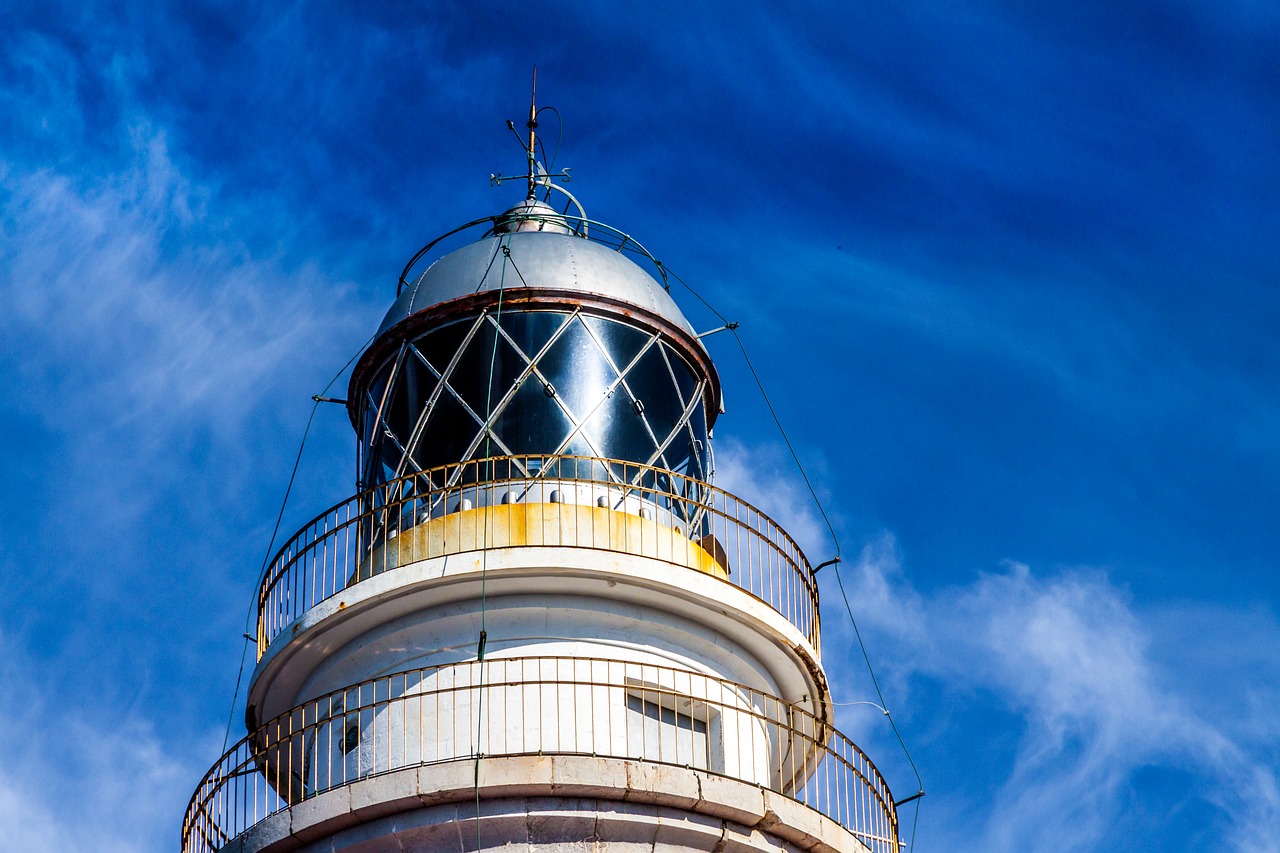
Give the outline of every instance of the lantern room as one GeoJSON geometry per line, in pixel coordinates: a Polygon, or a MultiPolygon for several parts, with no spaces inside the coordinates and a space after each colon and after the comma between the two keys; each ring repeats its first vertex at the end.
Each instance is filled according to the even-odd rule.
{"type": "MultiPolygon", "coordinates": [[[[439,258],[403,288],[352,375],[348,406],[360,443],[360,486],[370,488],[453,463],[495,457],[514,458],[522,476],[539,477],[537,457],[586,457],[632,463],[708,482],[712,469],[708,437],[720,408],[719,380],[709,356],[662,283],[630,259],[630,251],[653,260],[625,234],[605,243],[598,232],[586,240],[587,223],[569,218],[532,199],[494,219],[482,238],[439,258]]],[[[599,479],[612,479],[609,471],[598,471],[599,479]]]]}

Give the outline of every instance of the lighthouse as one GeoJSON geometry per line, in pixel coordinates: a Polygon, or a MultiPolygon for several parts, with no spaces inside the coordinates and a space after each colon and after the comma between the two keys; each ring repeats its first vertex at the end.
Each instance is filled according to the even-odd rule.
{"type": "Polygon", "coordinates": [[[818,588],[808,558],[768,511],[715,486],[712,432],[722,411],[720,378],[705,346],[670,294],[665,268],[631,235],[589,219],[575,198],[536,161],[531,109],[525,198],[506,212],[473,222],[424,247],[406,265],[385,320],[352,369],[346,404],[357,442],[353,496],[321,512],[287,541],[267,567],[256,593],[256,662],[246,700],[246,736],[215,763],[194,792],[183,823],[183,853],[295,851],[870,851],[898,853],[897,817],[890,791],[871,760],[835,728],[833,701],[821,660],[818,588]]]}

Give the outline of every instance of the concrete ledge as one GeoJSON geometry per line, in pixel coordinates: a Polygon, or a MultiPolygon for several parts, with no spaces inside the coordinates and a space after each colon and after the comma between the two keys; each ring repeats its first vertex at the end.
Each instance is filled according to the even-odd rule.
{"type": "Polygon", "coordinates": [[[389,774],[385,777],[378,777],[361,780],[349,785],[352,813],[362,822],[420,807],[422,803],[419,793],[419,779],[417,773],[411,771],[389,774]]]}
{"type": "Polygon", "coordinates": [[[700,774],[700,797],[696,808],[700,812],[747,826],[753,826],[763,820],[766,813],[763,789],[724,777],[710,774],[700,774]]]}
{"type": "Polygon", "coordinates": [[[478,599],[482,577],[489,598],[544,593],[551,586],[607,602],[642,605],[701,626],[747,649],[763,664],[780,697],[799,702],[805,696],[819,717],[829,718],[829,689],[817,651],[805,636],[781,611],[736,585],[709,574],[661,560],[600,549],[527,547],[490,550],[484,560],[469,554],[410,563],[359,582],[318,603],[297,618],[270,643],[251,675],[248,702],[257,723],[271,719],[298,704],[303,684],[323,661],[367,632],[404,615],[478,599]]]}
{"type": "Polygon", "coordinates": [[[343,786],[297,803],[290,808],[290,835],[300,841],[307,842],[326,837],[341,829],[360,824],[360,820],[351,807],[351,786],[343,786]]]}
{"type": "Polygon", "coordinates": [[[581,756],[533,756],[483,758],[479,770],[481,803],[476,809],[476,766],[474,758],[411,768],[365,779],[296,804],[256,824],[223,848],[224,853],[286,853],[290,851],[475,850],[478,830],[485,840],[483,849],[515,843],[517,849],[575,850],[584,839],[601,846],[584,848],[634,851],[685,850],[866,853],[867,848],[839,824],[808,806],[757,786],[695,770],[631,760],[581,756]]]}

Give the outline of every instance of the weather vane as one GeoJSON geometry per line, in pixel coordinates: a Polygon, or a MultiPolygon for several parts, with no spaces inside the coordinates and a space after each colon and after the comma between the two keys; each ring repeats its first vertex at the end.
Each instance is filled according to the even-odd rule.
{"type": "MultiPolygon", "coordinates": [[[[556,173],[552,173],[537,160],[537,131],[539,110],[536,105],[536,64],[533,69],[529,117],[526,126],[528,130],[527,143],[516,130],[514,121],[507,119],[507,125],[520,142],[526,158],[527,171],[525,175],[505,176],[501,173],[490,173],[491,186],[500,186],[504,180],[525,179],[528,184],[528,199],[535,199],[539,187],[559,190],[572,198],[566,191],[552,183],[552,179],[560,179],[568,183],[571,179],[571,169],[567,167],[556,173]]],[[[545,107],[541,109],[549,109],[559,115],[554,107],[545,107]]]]}
{"type": "Polygon", "coordinates": [[[533,67],[531,91],[531,100],[529,118],[527,125],[529,136],[527,151],[528,177],[528,198],[534,198],[536,191],[536,151],[535,147],[536,141],[537,116],[536,107],[536,63],[533,67]]]}

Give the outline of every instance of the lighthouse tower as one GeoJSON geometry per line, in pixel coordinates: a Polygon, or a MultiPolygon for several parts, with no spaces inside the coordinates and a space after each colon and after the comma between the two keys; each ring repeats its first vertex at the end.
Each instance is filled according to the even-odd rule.
{"type": "Polygon", "coordinates": [[[346,405],[359,442],[355,496],[320,513],[279,550],[257,590],[257,662],[247,697],[247,736],[214,764],[191,799],[183,827],[183,853],[294,851],[875,851],[897,853],[897,819],[889,790],[870,760],[837,730],[820,652],[818,593],[812,567],[792,538],[761,509],[714,486],[711,432],[721,408],[720,379],[701,340],[668,293],[663,267],[630,236],[587,219],[574,199],[561,213],[544,200],[563,190],[534,160],[530,141],[527,198],[505,213],[471,224],[471,241],[447,253],[433,242],[410,261],[376,337],[354,366],[346,405]]]}

